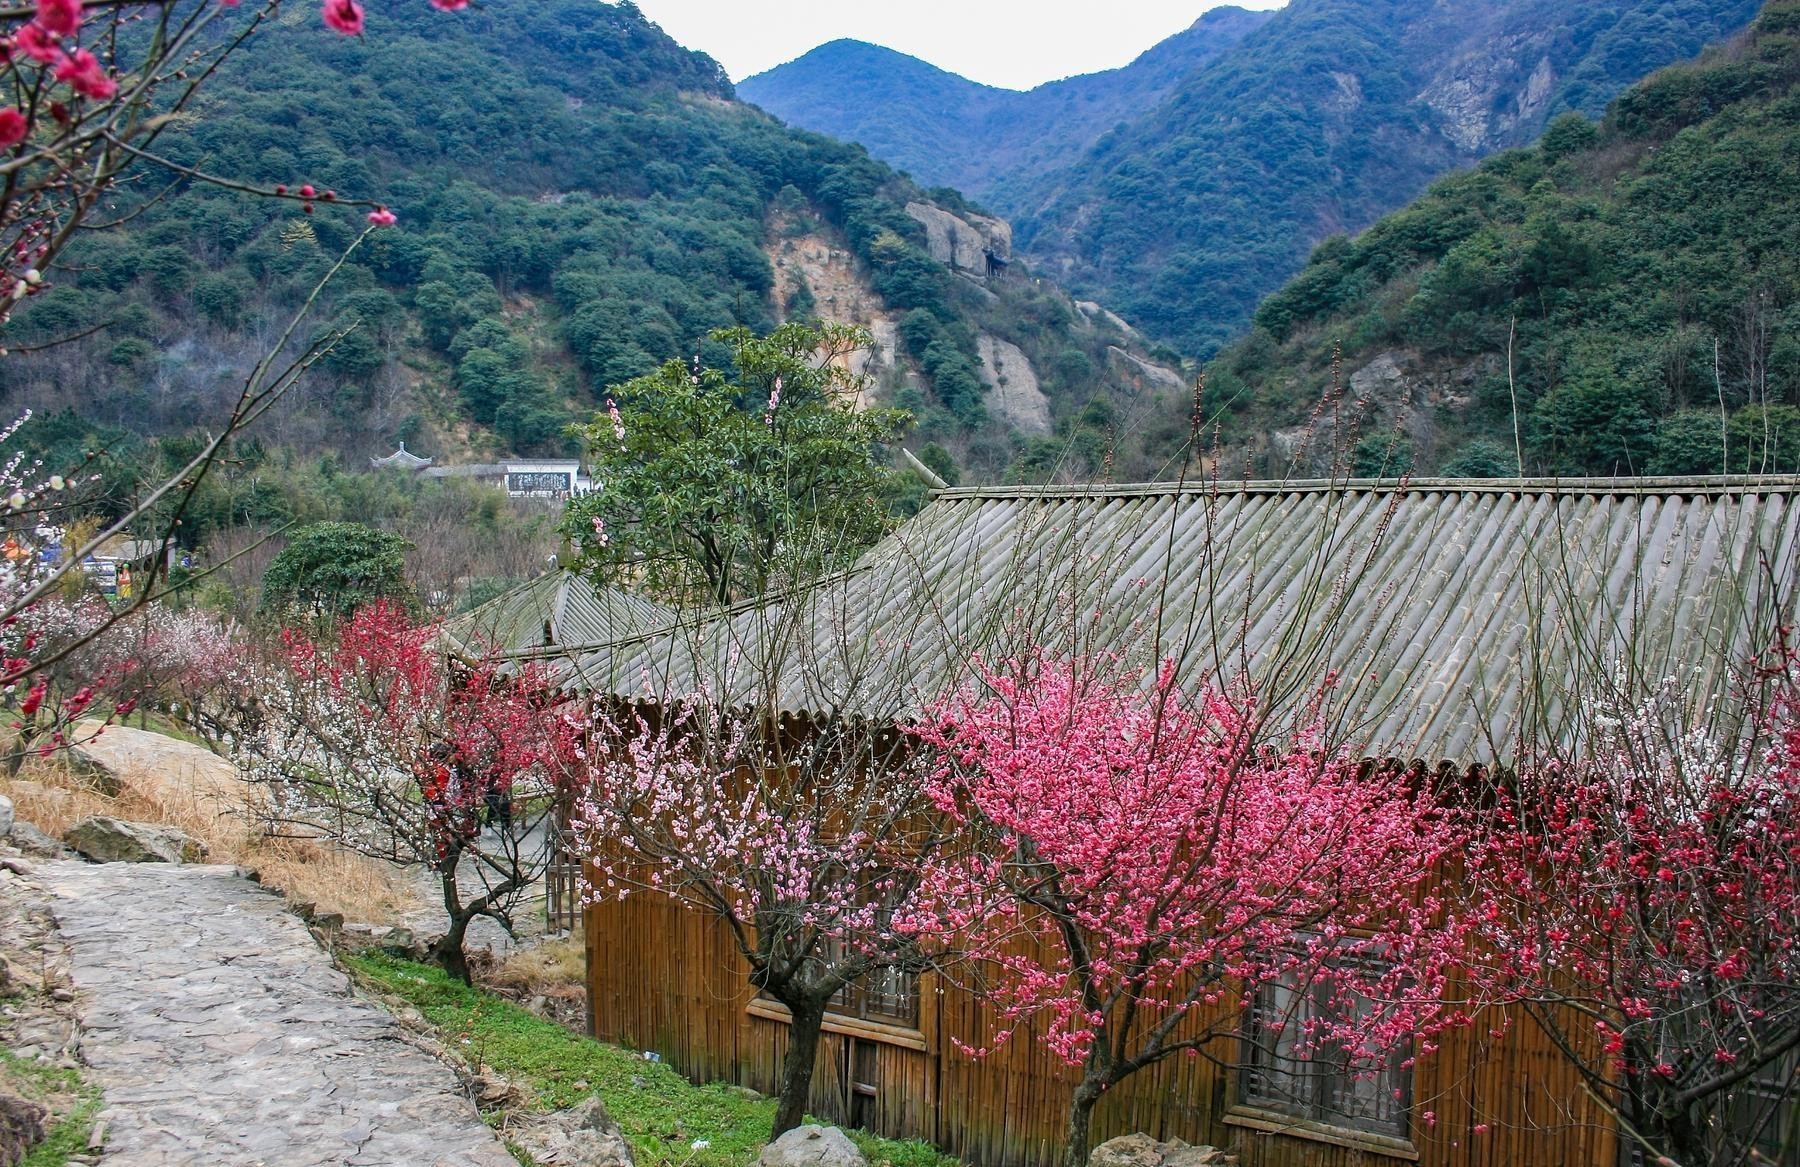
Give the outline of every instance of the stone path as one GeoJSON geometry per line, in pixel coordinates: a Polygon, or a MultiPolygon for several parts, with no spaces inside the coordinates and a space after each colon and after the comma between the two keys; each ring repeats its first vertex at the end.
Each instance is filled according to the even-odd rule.
{"type": "Polygon", "coordinates": [[[351,995],[350,985],[278,897],[220,867],[51,862],[38,865],[34,875],[53,897],[52,910],[69,951],[82,1031],[82,1057],[105,1096],[106,1164],[116,1167],[172,1167],[202,1164],[235,1167],[313,1167],[317,1165],[512,1167],[515,1162],[483,1123],[446,1065],[406,1041],[388,1013],[351,995]]]}

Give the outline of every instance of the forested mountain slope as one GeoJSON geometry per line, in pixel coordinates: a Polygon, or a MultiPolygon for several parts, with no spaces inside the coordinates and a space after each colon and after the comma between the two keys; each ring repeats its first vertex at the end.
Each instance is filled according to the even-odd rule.
{"type": "Polygon", "coordinates": [[[1357,231],[1421,193],[1431,180],[1501,149],[1528,143],[1558,114],[1573,110],[1596,117],[1625,86],[1745,27],[1759,0],[1295,0],[1273,14],[1221,9],[1124,70],[1056,83],[1023,95],[985,89],[887,51],[839,42],[744,84],[751,99],[796,124],[867,144],[874,154],[931,182],[950,181],[1015,220],[1020,250],[1040,268],[1184,353],[1207,355],[1242,332],[1259,301],[1302,267],[1312,246],[1333,234],[1357,231]],[[1075,138],[1086,138],[1078,157],[1066,149],[1075,138]]]}
{"type": "Polygon", "coordinates": [[[792,124],[867,146],[871,153],[928,185],[951,186],[1007,215],[1019,211],[1015,196],[1033,177],[1071,165],[1104,134],[1160,103],[1188,74],[1234,46],[1273,14],[1229,6],[1211,9],[1186,30],[1159,43],[1122,68],[1050,82],[1025,92],[985,86],[890,49],[852,40],[831,41],[793,61],[738,83],[738,95],[792,124]]]}
{"type": "Polygon", "coordinates": [[[1557,118],[1537,145],[1496,155],[1472,171],[1440,181],[1420,200],[1356,237],[1322,244],[1302,273],[1259,307],[1251,333],[1212,364],[1212,399],[1227,408],[1226,442],[1248,453],[1250,473],[1317,472],[1333,458],[1329,443],[1302,423],[1333,382],[1332,354],[1341,348],[1346,413],[1364,413],[1355,469],[1499,476],[1529,474],[1800,472],[1800,0],[1771,0],[1750,30],[1693,63],[1661,71],[1619,97],[1598,125],[1574,113],[1557,118]]]}
{"type": "MultiPolygon", "coordinates": [[[[735,98],[716,62],[678,46],[627,2],[497,0],[448,16],[414,4],[372,7],[365,38],[343,38],[297,12],[233,61],[162,149],[178,162],[258,187],[307,185],[391,203],[401,222],[364,242],[329,288],[299,341],[336,329],[348,334],[263,429],[263,441],[305,453],[332,452],[353,465],[398,443],[445,460],[562,450],[565,424],[594,410],[601,390],[672,359],[729,360],[705,335],[732,324],[765,331],[786,316],[819,316],[872,325],[887,349],[869,364],[879,394],[912,408],[941,468],[997,478],[1096,395],[1130,408],[1173,390],[1129,331],[1008,264],[1005,224],[977,223],[951,194],[944,209],[860,148],[788,128],[735,98]]],[[[8,328],[14,355],[0,366],[7,406],[70,412],[39,431],[56,439],[58,460],[105,443],[122,493],[136,467],[156,462],[143,441],[178,434],[219,415],[287,317],[365,225],[362,213],[319,199],[313,208],[152,176],[123,191],[110,227],[88,232],[8,328]]]]}
{"type": "Polygon", "coordinates": [[[1138,326],[1188,352],[1206,353],[1240,333],[1260,299],[1301,267],[1312,245],[1333,234],[1359,230],[1421,192],[1431,179],[1498,149],[1530,142],[1557,113],[1573,110],[1595,115],[1626,85],[1743,26],[1756,13],[1757,0],[1295,0],[1233,50],[1195,73],[1165,102],[1101,143],[1076,165],[1040,181],[1020,218],[1020,245],[1071,286],[1096,293],[1138,326]]]}

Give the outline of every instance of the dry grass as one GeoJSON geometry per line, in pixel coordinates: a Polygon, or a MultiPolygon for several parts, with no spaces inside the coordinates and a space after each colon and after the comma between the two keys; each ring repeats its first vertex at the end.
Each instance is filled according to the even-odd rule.
{"type": "Polygon", "coordinates": [[[236,864],[258,870],[265,885],[281,890],[291,901],[315,904],[320,912],[341,912],[346,919],[376,924],[395,924],[410,904],[403,875],[387,865],[321,842],[267,838],[256,828],[242,801],[235,807],[223,805],[216,791],[204,792],[168,782],[163,776],[126,769],[117,795],[111,798],[94,789],[63,757],[28,759],[15,779],[0,778],[0,790],[14,801],[18,816],[57,838],[70,826],[89,815],[108,815],[126,820],[160,823],[177,827],[206,844],[211,862],[236,864]]]}
{"type": "Polygon", "coordinates": [[[570,986],[585,985],[586,973],[584,946],[580,937],[572,936],[542,942],[508,956],[499,963],[487,979],[493,984],[522,996],[549,995],[570,986]]]}

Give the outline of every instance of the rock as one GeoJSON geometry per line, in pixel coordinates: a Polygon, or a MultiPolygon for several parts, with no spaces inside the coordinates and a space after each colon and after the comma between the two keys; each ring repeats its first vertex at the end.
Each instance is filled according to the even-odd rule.
{"type": "Polygon", "coordinates": [[[1089,1167],[1236,1167],[1239,1159],[1231,1153],[1209,1146],[1193,1146],[1177,1138],[1161,1143],[1145,1133],[1135,1133],[1111,1139],[1094,1148],[1089,1157],[1089,1167]]]}
{"type": "Polygon", "coordinates": [[[468,1078],[466,1088],[480,1110],[485,1111],[504,1110],[521,1104],[525,1099],[525,1093],[503,1077],[491,1071],[468,1078]]]}
{"type": "Polygon", "coordinates": [[[1038,376],[1026,354],[1018,346],[983,332],[978,338],[978,351],[981,358],[983,377],[989,388],[989,405],[1017,431],[1030,435],[1048,435],[1051,431],[1050,403],[1041,388],[1038,376]]]}
{"type": "Polygon", "coordinates": [[[511,1141],[538,1163],[560,1167],[634,1167],[631,1151],[618,1127],[611,1119],[597,1095],[570,1109],[541,1117],[511,1136],[511,1141]]]}
{"type": "Polygon", "coordinates": [[[32,874],[34,869],[29,863],[22,859],[9,856],[0,858],[0,870],[4,870],[18,876],[26,876],[32,874]]]}
{"type": "Polygon", "coordinates": [[[8,996],[14,992],[14,985],[16,977],[11,964],[4,956],[0,954],[0,996],[8,996]]]}
{"type": "Polygon", "coordinates": [[[840,1129],[810,1124],[794,1128],[764,1147],[757,1161],[760,1167],[868,1167],[866,1159],[852,1141],[840,1129]]]}
{"type": "Polygon", "coordinates": [[[340,933],[337,939],[338,946],[346,951],[359,952],[374,949],[381,949],[408,952],[412,951],[416,943],[413,931],[409,928],[380,926],[358,923],[345,923],[340,925],[340,933]]]}
{"type": "Polygon", "coordinates": [[[56,857],[63,853],[64,849],[61,843],[42,832],[34,824],[23,821],[16,821],[13,825],[8,841],[27,855],[48,858],[56,857]]]}
{"type": "Polygon", "coordinates": [[[1179,372],[1162,365],[1140,358],[1117,346],[1107,346],[1107,372],[1120,384],[1138,393],[1151,392],[1164,392],[1186,397],[1191,385],[1179,372]]]}
{"type": "Polygon", "coordinates": [[[11,1095],[0,1094],[0,1167],[14,1167],[23,1160],[27,1152],[46,1138],[44,1122],[48,1112],[42,1105],[11,1095]]]}
{"type": "Polygon", "coordinates": [[[109,798],[117,797],[123,789],[124,783],[123,775],[116,765],[116,760],[95,747],[95,742],[82,741],[71,744],[67,747],[66,758],[74,774],[95,792],[109,798]]]}
{"type": "Polygon", "coordinates": [[[11,800],[4,795],[0,795],[0,839],[5,839],[11,834],[15,821],[15,808],[11,800]]]}
{"type": "Polygon", "coordinates": [[[96,862],[156,862],[177,864],[202,862],[208,853],[205,845],[177,828],[164,825],[131,822],[106,816],[89,816],[64,832],[64,841],[82,855],[96,862]]]}
{"type": "Polygon", "coordinates": [[[961,217],[933,204],[922,202],[910,202],[905,209],[907,214],[926,228],[928,249],[934,258],[960,273],[983,279],[999,275],[1011,261],[1012,228],[1004,221],[973,214],[961,217]]]}

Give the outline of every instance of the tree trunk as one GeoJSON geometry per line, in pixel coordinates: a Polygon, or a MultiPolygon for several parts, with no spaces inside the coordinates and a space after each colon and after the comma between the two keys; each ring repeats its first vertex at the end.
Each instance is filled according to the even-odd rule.
{"type": "Polygon", "coordinates": [[[1084,1167],[1088,1161],[1091,1125],[1093,1111],[1102,1094],[1101,1083],[1090,1075],[1084,1078],[1072,1096],[1066,1127],[1063,1167],[1084,1167]]]}
{"type": "Polygon", "coordinates": [[[448,853],[438,868],[441,885],[442,900],[448,922],[446,933],[433,946],[430,953],[432,961],[465,984],[473,984],[464,949],[466,931],[476,912],[462,903],[456,875],[462,849],[459,845],[448,848],[448,853]]]}
{"type": "Polygon", "coordinates": [[[792,1015],[788,1036],[788,1044],[783,1063],[776,1111],[771,1134],[771,1140],[800,1125],[805,1118],[825,1011],[823,1000],[807,999],[799,1001],[784,1001],[792,1015]]]}
{"type": "Polygon", "coordinates": [[[445,934],[432,947],[430,955],[433,962],[464,984],[472,984],[472,978],[464,949],[464,940],[471,917],[469,913],[453,916],[445,934]]]}

